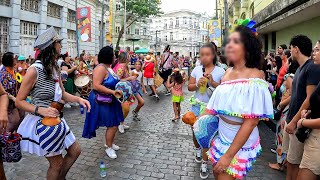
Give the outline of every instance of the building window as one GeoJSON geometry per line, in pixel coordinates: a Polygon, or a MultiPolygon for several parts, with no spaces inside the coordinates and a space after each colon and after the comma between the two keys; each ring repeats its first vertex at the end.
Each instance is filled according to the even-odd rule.
{"type": "Polygon", "coordinates": [[[21,10],[24,10],[38,13],[39,9],[39,1],[37,0],[21,0],[21,10]]]}
{"type": "Polygon", "coordinates": [[[38,24],[24,21],[20,21],[20,31],[21,35],[37,36],[38,34],[38,24]]]}
{"type": "Polygon", "coordinates": [[[173,21],[174,20],[170,19],[170,26],[168,27],[173,28],[173,21]]]}
{"type": "Polygon", "coordinates": [[[0,5],[8,6],[12,5],[11,4],[10,0],[0,0],[0,5]]]}
{"type": "Polygon", "coordinates": [[[147,35],[147,28],[143,28],[143,35],[147,35]]]}
{"type": "Polygon", "coordinates": [[[121,4],[116,4],[116,10],[119,11],[121,10],[121,4]]]}
{"type": "Polygon", "coordinates": [[[76,41],[76,31],[71,30],[67,30],[68,41],[76,41]]]}
{"type": "Polygon", "coordinates": [[[176,27],[179,27],[179,17],[177,17],[176,20],[176,27]]]}
{"type": "Polygon", "coordinates": [[[187,18],[185,17],[183,17],[183,23],[186,24],[187,24],[187,18]]]}
{"type": "Polygon", "coordinates": [[[170,41],[173,41],[173,32],[170,32],[170,41]]]}
{"type": "Polygon", "coordinates": [[[126,31],[126,34],[131,34],[131,28],[129,26],[126,31]]]}
{"type": "Polygon", "coordinates": [[[183,39],[184,41],[188,39],[184,36],[183,39]]]}
{"type": "Polygon", "coordinates": [[[138,35],[140,34],[139,29],[135,29],[135,34],[138,35]]]}
{"type": "Polygon", "coordinates": [[[68,9],[68,13],[67,20],[68,22],[72,22],[75,23],[76,21],[76,11],[75,11],[68,9]]]}
{"type": "Polygon", "coordinates": [[[62,7],[53,3],[49,2],[48,1],[47,12],[47,16],[48,16],[56,18],[61,18],[61,11],[62,7]]]}
{"type": "Polygon", "coordinates": [[[164,29],[167,29],[167,24],[165,22],[164,29]]]}
{"type": "Polygon", "coordinates": [[[116,26],[115,31],[117,33],[121,32],[120,31],[120,27],[118,26],[116,26]]]}
{"type": "Polygon", "coordinates": [[[167,34],[165,37],[165,41],[168,41],[167,34]]]}
{"type": "Polygon", "coordinates": [[[9,22],[8,24],[9,19],[7,18],[0,17],[0,54],[1,58],[2,56],[6,51],[7,53],[8,48],[8,44],[9,44],[8,40],[9,32],[9,22]]]}

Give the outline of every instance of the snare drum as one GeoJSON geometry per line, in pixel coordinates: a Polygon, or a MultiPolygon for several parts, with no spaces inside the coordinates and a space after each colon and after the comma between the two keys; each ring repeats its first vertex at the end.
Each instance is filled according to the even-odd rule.
{"type": "Polygon", "coordinates": [[[74,82],[77,90],[81,97],[88,99],[86,98],[88,98],[90,93],[92,89],[92,82],[89,76],[85,75],[80,75],[82,76],[77,77],[74,82]]]}

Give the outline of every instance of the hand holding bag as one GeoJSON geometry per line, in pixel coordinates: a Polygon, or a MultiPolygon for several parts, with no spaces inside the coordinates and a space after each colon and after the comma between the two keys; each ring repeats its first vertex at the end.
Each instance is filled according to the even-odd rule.
{"type": "Polygon", "coordinates": [[[22,156],[20,144],[21,139],[20,135],[16,133],[11,133],[7,132],[1,135],[0,136],[0,146],[1,148],[0,148],[3,162],[18,162],[21,160],[22,156]]]}

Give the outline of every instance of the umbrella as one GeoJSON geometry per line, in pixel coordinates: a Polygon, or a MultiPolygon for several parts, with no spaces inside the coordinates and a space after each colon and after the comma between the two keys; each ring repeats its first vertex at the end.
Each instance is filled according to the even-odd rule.
{"type": "Polygon", "coordinates": [[[146,54],[150,51],[148,49],[144,48],[138,50],[136,50],[135,53],[138,54],[146,54]]]}

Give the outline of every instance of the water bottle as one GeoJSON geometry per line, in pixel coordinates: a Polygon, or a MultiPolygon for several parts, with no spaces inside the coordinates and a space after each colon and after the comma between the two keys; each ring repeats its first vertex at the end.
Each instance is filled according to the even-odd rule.
{"type": "Polygon", "coordinates": [[[80,113],[83,114],[84,114],[84,108],[81,104],[80,106],[80,113]]]}
{"type": "Polygon", "coordinates": [[[102,161],[101,160],[100,166],[99,170],[100,168],[100,176],[102,177],[106,177],[107,175],[106,166],[104,162],[102,161]]]}

